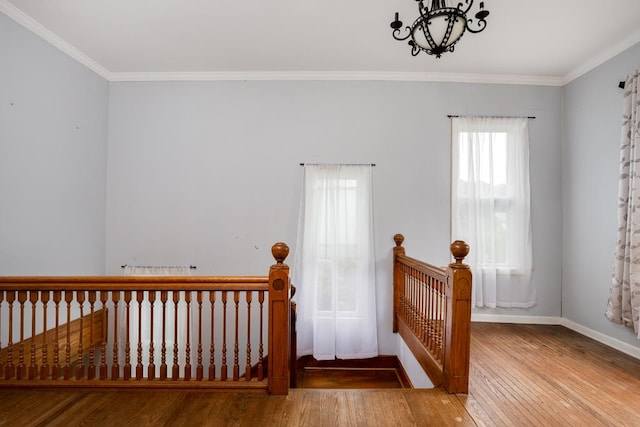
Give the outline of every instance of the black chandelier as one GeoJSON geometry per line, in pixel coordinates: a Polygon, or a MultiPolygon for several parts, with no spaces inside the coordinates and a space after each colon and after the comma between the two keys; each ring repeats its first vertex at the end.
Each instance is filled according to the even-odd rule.
{"type": "Polygon", "coordinates": [[[423,0],[417,0],[419,16],[412,25],[405,28],[408,32],[403,38],[400,34],[403,23],[399,19],[399,13],[395,12],[395,19],[390,25],[393,30],[393,37],[397,40],[402,41],[412,38],[408,43],[412,48],[411,54],[415,56],[422,51],[440,58],[442,53],[454,51],[454,47],[466,30],[472,33],[479,33],[486,28],[486,18],[490,12],[484,9],[484,1],[479,4],[480,9],[475,15],[476,22],[472,19],[467,19],[467,13],[473,5],[474,0],[468,0],[460,1],[456,7],[447,7],[444,0],[432,0],[430,9],[424,6],[423,0]]]}

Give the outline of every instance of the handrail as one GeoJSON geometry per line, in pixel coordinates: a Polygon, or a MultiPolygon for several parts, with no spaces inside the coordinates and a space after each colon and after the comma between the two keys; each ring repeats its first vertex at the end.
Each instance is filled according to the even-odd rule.
{"type": "Polygon", "coordinates": [[[115,290],[123,291],[150,290],[160,291],[165,290],[177,290],[204,291],[212,289],[232,291],[237,290],[268,290],[269,276],[263,276],[126,276],[0,276],[0,288],[4,290],[25,291],[43,290],[47,291],[60,290],[82,290],[86,291],[115,290]]]}
{"type": "Polygon", "coordinates": [[[471,297],[472,278],[470,268],[462,262],[470,249],[463,241],[456,241],[451,244],[451,252],[456,261],[444,268],[440,268],[407,256],[403,247],[404,236],[397,234],[393,237],[396,244],[394,251],[394,302],[393,333],[398,331],[435,386],[443,386],[449,393],[468,393],[468,386],[470,339],[471,297]]]}
{"type": "Polygon", "coordinates": [[[272,265],[267,276],[13,276],[0,277],[0,325],[3,329],[0,356],[0,386],[27,387],[53,386],[72,387],[263,388],[273,394],[287,394],[289,386],[289,313],[290,295],[289,268],[284,262],[289,250],[285,243],[277,243],[271,249],[277,264],[272,265]],[[263,345],[267,348],[267,379],[262,377],[263,345]],[[178,327],[186,329],[186,343],[178,345],[178,327]],[[263,305],[266,305],[267,324],[263,330],[263,305]],[[162,330],[161,342],[155,337],[162,330]],[[267,333],[265,344],[262,330],[267,333]],[[241,376],[240,364],[245,365],[241,376]],[[72,322],[80,324],[71,329],[72,322]],[[155,356],[161,350],[161,357],[155,356]]]}

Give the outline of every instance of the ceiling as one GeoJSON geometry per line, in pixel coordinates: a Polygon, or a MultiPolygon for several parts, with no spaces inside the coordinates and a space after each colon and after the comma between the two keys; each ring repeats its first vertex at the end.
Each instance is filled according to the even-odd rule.
{"type": "MultiPolygon", "coordinates": [[[[405,24],[411,24],[418,17],[416,1],[411,0],[104,0],[0,0],[0,10],[109,80],[200,79],[362,79],[476,81],[562,85],[640,41],[640,0],[603,1],[599,0],[485,0],[486,9],[490,11],[486,30],[477,34],[466,32],[453,53],[445,53],[440,59],[421,53],[414,58],[407,43],[393,40],[390,25],[396,10],[405,24]]],[[[471,10],[471,16],[479,9],[477,0],[471,10]]]]}

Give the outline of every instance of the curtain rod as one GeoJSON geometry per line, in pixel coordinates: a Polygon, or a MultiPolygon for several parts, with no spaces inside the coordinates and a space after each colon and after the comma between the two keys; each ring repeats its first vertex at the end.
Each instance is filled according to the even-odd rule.
{"type": "MultiPolygon", "coordinates": [[[[361,164],[355,163],[341,163],[336,165],[347,166],[364,166],[369,165],[373,167],[377,166],[376,165],[375,163],[365,163],[361,164]]],[[[332,165],[330,164],[310,163],[301,163],[298,165],[302,166],[309,165],[332,165]]]]}
{"type": "MultiPolygon", "coordinates": [[[[134,265],[130,267],[143,268],[166,268],[183,267],[181,266],[144,266],[134,265]]],[[[197,266],[193,265],[190,265],[189,268],[192,269],[197,269],[197,266]]],[[[126,263],[125,265],[121,265],[122,270],[128,266],[126,263]]]]}
{"type": "Polygon", "coordinates": [[[521,118],[532,119],[536,119],[536,117],[534,116],[471,116],[465,115],[461,116],[457,115],[447,115],[448,118],[470,117],[489,118],[521,118]]]}

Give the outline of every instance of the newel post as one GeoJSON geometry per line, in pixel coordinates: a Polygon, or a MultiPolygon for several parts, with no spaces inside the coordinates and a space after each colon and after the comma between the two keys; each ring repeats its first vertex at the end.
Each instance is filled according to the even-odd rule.
{"type": "Polygon", "coordinates": [[[398,333],[398,323],[397,314],[400,310],[400,301],[403,289],[404,279],[402,271],[400,269],[399,262],[397,261],[398,255],[405,255],[405,250],[402,244],[404,240],[404,236],[401,234],[397,234],[393,237],[396,245],[393,249],[393,305],[393,332],[398,333]]]}
{"type": "Polygon", "coordinates": [[[469,246],[463,241],[457,240],[451,244],[451,253],[456,260],[447,267],[445,337],[443,369],[443,386],[450,393],[468,393],[470,346],[472,273],[469,266],[462,262],[469,252],[469,246]]]}
{"type": "Polygon", "coordinates": [[[290,349],[289,336],[290,295],[289,266],[283,263],[289,252],[289,247],[284,243],[279,242],[272,246],[272,254],[277,262],[269,268],[269,301],[268,324],[268,392],[272,394],[287,395],[289,388],[289,353],[290,349]]]}

